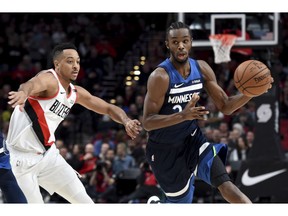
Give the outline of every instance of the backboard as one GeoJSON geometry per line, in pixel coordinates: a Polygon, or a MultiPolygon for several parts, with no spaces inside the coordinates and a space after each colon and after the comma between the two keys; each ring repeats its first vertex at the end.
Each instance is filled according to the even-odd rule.
{"type": "Polygon", "coordinates": [[[190,26],[193,36],[193,47],[206,47],[211,46],[209,39],[209,35],[216,34],[221,34],[225,33],[234,34],[238,36],[234,46],[272,46],[278,44],[279,24],[279,13],[242,13],[178,13],[178,20],[183,22],[190,26]]]}

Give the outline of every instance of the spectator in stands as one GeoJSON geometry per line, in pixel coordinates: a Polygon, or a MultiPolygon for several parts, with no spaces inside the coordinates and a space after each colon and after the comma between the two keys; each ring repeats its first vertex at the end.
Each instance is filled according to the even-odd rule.
{"type": "Polygon", "coordinates": [[[82,165],[81,168],[77,171],[83,176],[81,177],[85,177],[85,174],[87,174],[92,171],[96,168],[96,163],[98,159],[95,155],[94,157],[94,147],[92,143],[87,143],[85,146],[84,154],[80,159],[81,163],[82,161],[82,165]]]}
{"type": "Polygon", "coordinates": [[[71,166],[74,170],[80,170],[82,166],[82,162],[81,160],[83,152],[83,151],[80,144],[74,144],[72,148],[72,151],[71,156],[67,161],[71,166]]]}
{"type": "Polygon", "coordinates": [[[129,85],[125,86],[125,89],[123,98],[124,102],[123,100],[123,105],[127,106],[128,108],[130,104],[134,102],[136,97],[135,88],[134,86],[127,86],[129,85]]]}
{"type": "Polygon", "coordinates": [[[109,150],[110,147],[109,144],[104,142],[104,144],[103,142],[101,146],[101,150],[99,154],[100,155],[95,155],[97,156],[99,160],[105,160],[106,155],[108,150],[109,150]]]}
{"type": "Polygon", "coordinates": [[[93,142],[94,148],[94,154],[95,156],[99,156],[101,152],[102,146],[105,143],[109,145],[109,148],[115,149],[115,142],[111,136],[112,136],[112,131],[104,131],[102,132],[97,134],[96,137],[95,141],[93,142]]]}
{"type": "Polygon", "coordinates": [[[113,177],[112,164],[110,160],[106,160],[104,157],[97,162],[96,167],[93,171],[91,177],[89,181],[89,185],[86,190],[87,190],[87,192],[94,201],[99,202],[97,201],[101,194],[105,192],[110,186],[113,187],[115,180],[113,177]]]}
{"type": "Polygon", "coordinates": [[[115,59],[117,55],[117,51],[114,48],[111,43],[106,36],[102,35],[101,35],[97,41],[96,45],[95,43],[95,48],[96,48],[99,55],[103,60],[105,63],[105,65],[104,70],[106,75],[112,75],[113,71],[113,67],[115,59]]]}
{"type": "Polygon", "coordinates": [[[116,176],[117,175],[122,171],[126,169],[135,167],[136,165],[135,160],[132,156],[127,153],[127,147],[125,143],[118,143],[117,146],[116,154],[115,158],[113,162],[113,172],[116,176]]]}
{"type": "Polygon", "coordinates": [[[248,146],[247,140],[245,136],[243,135],[241,136],[239,136],[236,141],[236,147],[231,151],[231,155],[230,160],[237,161],[242,161],[247,159],[247,155],[250,149],[248,146]]]}
{"type": "Polygon", "coordinates": [[[116,95],[116,101],[115,105],[116,105],[122,108],[126,113],[129,112],[129,106],[125,104],[124,97],[121,95],[116,95]]]}
{"type": "Polygon", "coordinates": [[[219,128],[220,136],[223,137],[228,137],[229,135],[229,127],[227,122],[223,122],[223,121],[219,124],[219,128]]]}
{"type": "Polygon", "coordinates": [[[244,107],[239,108],[236,114],[233,118],[232,122],[233,126],[235,123],[239,123],[243,126],[243,130],[246,131],[255,129],[254,128],[254,119],[252,115],[253,112],[249,112],[247,109],[247,106],[242,106],[244,107]]]}
{"type": "Polygon", "coordinates": [[[253,145],[255,137],[254,132],[252,131],[247,131],[246,134],[247,145],[248,149],[251,149],[253,145]]]}

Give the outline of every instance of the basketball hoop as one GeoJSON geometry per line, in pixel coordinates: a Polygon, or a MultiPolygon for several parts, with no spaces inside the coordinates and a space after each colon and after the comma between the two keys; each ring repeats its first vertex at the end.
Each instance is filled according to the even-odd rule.
{"type": "Polygon", "coordinates": [[[214,59],[215,63],[218,64],[231,61],[230,54],[231,48],[234,44],[236,40],[237,36],[232,34],[216,34],[214,35],[210,35],[209,38],[213,48],[215,58],[214,59]]]}

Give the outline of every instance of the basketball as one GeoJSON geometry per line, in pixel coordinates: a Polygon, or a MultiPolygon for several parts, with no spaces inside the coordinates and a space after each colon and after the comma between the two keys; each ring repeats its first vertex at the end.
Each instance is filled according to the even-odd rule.
{"type": "Polygon", "coordinates": [[[251,97],[258,96],[266,92],[267,92],[268,89],[271,83],[271,74],[270,70],[265,64],[260,61],[256,60],[249,60],[242,62],[236,69],[234,75],[234,84],[237,89],[242,93],[247,96],[251,97]]]}

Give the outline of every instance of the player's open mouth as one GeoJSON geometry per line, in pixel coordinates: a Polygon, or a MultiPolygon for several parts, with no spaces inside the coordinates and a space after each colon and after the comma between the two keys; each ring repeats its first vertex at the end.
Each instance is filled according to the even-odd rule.
{"type": "Polygon", "coordinates": [[[187,55],[184,53],[180,53],[182,54],[178,54],[178,58],[183,58],[187,55]]]}

